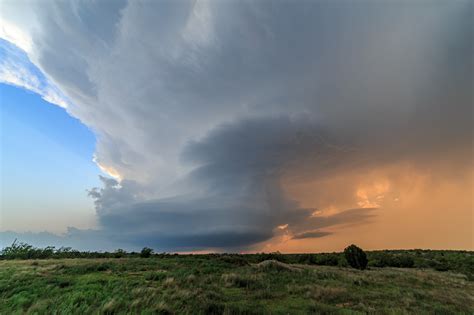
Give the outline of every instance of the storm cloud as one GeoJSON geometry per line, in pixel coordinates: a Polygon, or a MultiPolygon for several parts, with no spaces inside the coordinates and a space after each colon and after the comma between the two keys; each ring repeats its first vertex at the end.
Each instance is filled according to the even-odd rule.
{"type": "MultiPolygon", "coordinates": [[[[92,129],[97,136],[96,163],[113,178],[102,178],[103,186],[88,191],[95,202],[100,228],[95,237],[136,246],[144,245],[175,250],[250,248],[273,238],[282,226],[294,239],[315,238],[332,234],[317,229],[368,222],[378,211],[369,201],[361,208],[356,204],[329,215],[317,215],[320,203],[305,207],[286,192],[281,182],[323,181],[336,175],[405,160],[420,166],[447,159],[463,168],[471,165],[472,126],[472,28],[472,1],[331,2],[327,1],[272,2],[236,1],[75,1],[20,4],[1,3],[2,18],[24,30],[32,44],[28,56],[69,100],[67,111],[92,129]]],[[[350,180],[340,190],[340,198],[354,192],[350,180]]],[[[325,192],[323,188],[313,193],[323,200],[325,192]]]]}
{"type": "Polygon", "coordinates": [[[297,239],[316,238],[320,238],[332,234],[329,232],[327,232],[315,230],[316,231],[309,231],[298,234],[294,236],[293,235],[293,239],[297,239]]]}

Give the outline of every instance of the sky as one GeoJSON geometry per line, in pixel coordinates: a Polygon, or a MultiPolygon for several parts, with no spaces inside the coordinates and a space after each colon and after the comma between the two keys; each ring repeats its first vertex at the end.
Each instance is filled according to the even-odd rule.
{"type": "Polygon", "coordinates": [[[366,249],[405,248],[474,249],[473,78],[473,2],[468,0],[362,1],[65,1],[1,0],[0,7],[1,202],[0,217],[0,247],[17,239],[38,246],[54,245],[93,250],[139,249],[145,246],[172,252],[249,252],[266,251],[299,252],[339,251],[353,242],[366,249]]]}

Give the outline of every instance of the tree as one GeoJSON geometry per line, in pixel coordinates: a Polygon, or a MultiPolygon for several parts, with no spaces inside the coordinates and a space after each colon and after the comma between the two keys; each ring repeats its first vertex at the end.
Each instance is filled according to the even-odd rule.
{"type": "Polygon", "coordinates": [[[119,249],[116,250],[113,254],[114,258],[121,258],[126,256],[127,252],[124,250],[119,248],[119,249]]]}
{"type": "Polygon", "coordinates": [[[364,251],[360,248],[353,244],[344,249],[344,255],[347,261],[350,266],[357,269],[364,270],[367,266],[368,260],[366,255],[364,251]]]}
{"type": "Polygon", "coordinates": [[[140,257],[145,258],[147,258],[151,256],[153,252],[153,249],[146,247],[145,247],[141,250],[140,255],[140,257]]]}

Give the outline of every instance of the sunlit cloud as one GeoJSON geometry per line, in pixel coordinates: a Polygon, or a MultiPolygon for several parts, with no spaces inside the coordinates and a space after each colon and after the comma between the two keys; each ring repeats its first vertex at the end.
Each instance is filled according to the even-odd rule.
{"type": "Polygon", "coordinates": [[[25,32],[24,32],[18,27],[14,24],[1,17],[0,18],[0,39],[3,39],[17,46],[27,53],[31,52],[33,44],[31,37],[25,32]]]}
{"type": "Polygon", "coordinates": [[[107,166],[102,164],[98,161],[96,156],[93,157],[93,162],[96,163],[96,164],[102,172],[111,177],[119,181],[119,183],[122,179],[122,177],[117,171],[117,170],[110,166],[107,166]]]}
{"type": "Polygon", "coordinates": [[[32,64],[25,52],[20,50],[11,43],[0,39],[0,83],[12,85],[31,91],[41,96],[45,101],[63,108],[67,108],[68,104],[65,97],[42,73],[34,64],[32,64]]]}

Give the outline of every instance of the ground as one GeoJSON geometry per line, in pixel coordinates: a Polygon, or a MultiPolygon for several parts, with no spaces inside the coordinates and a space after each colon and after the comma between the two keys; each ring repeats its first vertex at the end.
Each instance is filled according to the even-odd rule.
{"type": "Polygon", "coordinates": [[[166,258],[52,259],[44,260],[10,260],[0,261],[0,314],[29,313],[55,313],[70,314],[100,313],[107,314],[117,313],[200,314],[277,314],[339,313],[346,314],[371,312],[393,314],[414,313],[437,313],[441,314],[458,313],[472,314],[474,307],[474,282],[468,280],[465,275],[424,269],[372,268],[361,271],[352,268],[290,264],[269,260],[256,264],[230,262],[219,259],[200,258],[196,256],[173,256],[166,258]]]}

